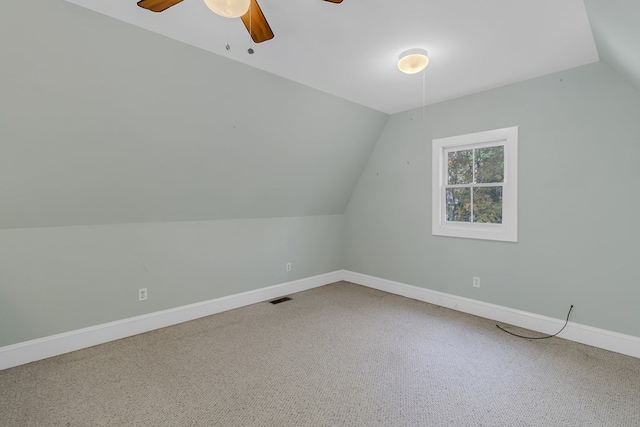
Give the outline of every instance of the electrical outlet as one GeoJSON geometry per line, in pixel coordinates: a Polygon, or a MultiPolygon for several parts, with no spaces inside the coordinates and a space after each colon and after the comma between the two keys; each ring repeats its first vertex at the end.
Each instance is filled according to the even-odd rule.
{"type": "Polygon", "coordinates": [[[286,272],[291,272],[292,270],[292,265],[290,262],[286,264],[286,272]]]}
{"type": "Polygon", "coordinates": [[[480,278],[478,277],[473,277],[473,287],[480,288],[480,278]]]}
{"type": "Polygon", "coordinates": [[[143,301],[147,300],[148,297],[147,288],[141,288],[138,290],[139,300],[139,301],[143,301]]]}

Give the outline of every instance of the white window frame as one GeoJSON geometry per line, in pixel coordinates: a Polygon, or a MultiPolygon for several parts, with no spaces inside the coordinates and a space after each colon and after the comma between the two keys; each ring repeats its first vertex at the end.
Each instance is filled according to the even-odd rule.
{"type": "Polygon", "coordinates": [[[434,139],[432,145],[432,235],[514,242],[518,241],[518,217],[517,213],[518,199],[517,189],[518,145],[518,126],[444,138],[434,139]],[[446,221],[445,189],[446,179],[446,152],[452,149],[459,150],[495,146],[504,145],[504,173],[502,211],[502,224],[467,223],[446,221]]]}

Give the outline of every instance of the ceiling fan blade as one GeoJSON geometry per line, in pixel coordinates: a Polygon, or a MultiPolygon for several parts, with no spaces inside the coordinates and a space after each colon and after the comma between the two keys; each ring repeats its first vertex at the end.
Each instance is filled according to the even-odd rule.
{"type": "Polygon", "coordinates": [[[340,3],[344,0],[324,0],[326,1],[338,4],[339,3],[340,3]]]}
{"type": "Polygon", "coordinates": [[[161,12],[183,1],[184,0],[141,0],[137,2],[137,5],[145,9],[155,12],[161,12]]]}
{"type": "Polygon", "coordinates": [[[251,0],[249,9],[241,18],[245,26],[249,32],[253,41],[256,43],[260,43],[272,39],[274,35],[261,9],[256,0],[251,0]]]}

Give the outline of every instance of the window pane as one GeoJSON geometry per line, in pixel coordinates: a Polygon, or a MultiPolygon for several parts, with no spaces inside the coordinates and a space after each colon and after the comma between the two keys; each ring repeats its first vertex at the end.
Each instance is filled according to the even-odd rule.
{"type": "Polygon", "coordinates": [[[448,155],[447,184],[451,185],[462,184],[468,184],[472,183],[473,177],[473,150],[460,150],[449,152],[448,155]]]}
{"type": "Polygon", "coordinates": [[[446,215],[447,221],[470,222],[471,218],[470,208],[471,196],[470,188],[448,188],[446,191],[446,215]]]}
{"type": "Polygon", "coordinates": [[[475,174],[476,183],[495,183],[504,181],[504,146],[493,147],[476,149],[475,157],[475,165],[476,169],[475,174]]]}
{"type": "Polygon", "coordinates": [[[474,223],[487,223],[502,224],[502,189],[501,185],[496,187],[482,187],[474,189],[474,223]]]}

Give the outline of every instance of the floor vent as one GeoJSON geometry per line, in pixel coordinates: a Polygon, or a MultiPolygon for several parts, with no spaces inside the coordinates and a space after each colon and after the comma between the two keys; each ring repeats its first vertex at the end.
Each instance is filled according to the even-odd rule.
{"type": "Polygon", "coordinates": [[[274,300],[270,301],[271,304],[278,304],[284,302],[289,301],[292,299],[288,297],[284,297],[274,300]]]}

